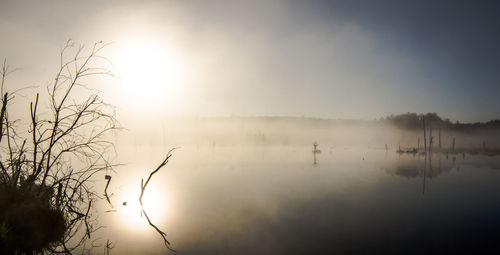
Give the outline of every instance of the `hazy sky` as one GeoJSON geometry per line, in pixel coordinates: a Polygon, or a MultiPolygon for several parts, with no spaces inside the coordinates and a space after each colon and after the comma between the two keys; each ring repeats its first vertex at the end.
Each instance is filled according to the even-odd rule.
{"type": "Polygon", "coordinates": [[[112,102],[125,109],[134,108],[137,113],[208,115],[277,115],[373,119],[393,113],[414,112],[434,112],[454,120],[474,121],[500,118],[500,5],[495,1],[200,1],[14,1],[0,0],[0,57],[7,59],[11,66],[23,68],[11,76],[12,87],[36,84],[43,85],[50,80],[55,69],[59,50],[68,38],[87,45],[100,40],[112,42],[106,54],[113,62],[113,69],[122,79],[107,90],[112,102]]]}

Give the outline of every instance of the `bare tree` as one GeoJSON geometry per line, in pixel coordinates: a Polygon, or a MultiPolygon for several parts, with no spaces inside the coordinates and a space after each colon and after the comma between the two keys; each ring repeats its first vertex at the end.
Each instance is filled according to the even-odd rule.
{"type": "Polygon", "coordinates": [[[109,136],[119,127],[112,108],[101,100],[99,91],[90,88],[84,83],[89,76],[112,75],[106,68],[95,67],[99,61],[106,59],[99,54],[106,45],[101,42],[95,44],[91,47],[76,46],[69,40],[61,50],[59,66],[53,81],[47,85],[46,95],[42,97],[37,92],[29,106],[29,120],[10,116],[9,109],[11,101],[15,99],[17,93],[7,93],[5,87],[5,78],[10,72],[9,67],[4,64],[1,73],[0,150],[0,253],[8,254],[48,252],[55,253],[70,254],[78,248],[87,247],[86,243],[97,229],[94,205],[99,196],[92,185],[92,181],[96,174],[113,169],[111,158],[114,154],[114,148],[109,136]],[[45,98],[47,102],[42,103],[41,98],[45,98]]]}

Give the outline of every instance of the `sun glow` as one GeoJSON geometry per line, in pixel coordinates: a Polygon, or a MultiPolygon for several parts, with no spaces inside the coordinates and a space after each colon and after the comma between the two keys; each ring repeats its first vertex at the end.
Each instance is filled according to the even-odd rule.
{"type": "Polygon", "coordinates": [[[125,97],[128,105],[132,103],[132,107],[153,108],[158,107],[160,103],[171,100],[180,86],[179,84],[181,75],[181,59],[176,51],[169,44],[161,44],[143,39],[139,40],[129,40],[118,45],[115,58],[116,74],[120,80],[125,97]]]}
{"type": "MultiPolygon", "coordinates": [[[[120,215],[120,221],[126,223],[123,225],[137,230],[150,228],[148,224],[147,220],[141,212],[141,207],[139,201],[138,201],[140,193],[140,187],[137,189],[130,189],[124,190],[123,200],[118,211],[120,215]]],[[[169,200],[163,191],[152,186],[148,185],[142,199],[144,208],[149,218],[153,223],[158,225],[165,221],[166,217],[168,216],[168,210],[169,200]]]]}

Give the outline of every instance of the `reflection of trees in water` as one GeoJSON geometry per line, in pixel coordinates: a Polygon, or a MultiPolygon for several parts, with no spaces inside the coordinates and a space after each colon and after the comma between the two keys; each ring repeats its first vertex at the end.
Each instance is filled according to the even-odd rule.
{"type": "Polygon", "coordinates": [[[388,162],[382,165],[382,169],[386,171],[388,174],[411,178],[419,177],[434,178],[444,173],[449,172],[453,169],[459,167],[452,159],[446,160],[444,156],[440,154],[428,155],[400,156],[397,160],[388,162]]]}
{"type": "Polygon", "coordinates": [[[500,157],[474,156],[463,157],[461,156],[452,155],[448,157],[441,153],[433,153],[426,155],[400,155],[395,161],[388,161],[383,164],[382,168],[386,173],[403,177],[412,178],[419,177],[434,178],[444,173],[449,172],[454,169],[460,170],[460,166],[473,166],[477,168],[488,168],[496,170],[500,170],[500,157]]]}

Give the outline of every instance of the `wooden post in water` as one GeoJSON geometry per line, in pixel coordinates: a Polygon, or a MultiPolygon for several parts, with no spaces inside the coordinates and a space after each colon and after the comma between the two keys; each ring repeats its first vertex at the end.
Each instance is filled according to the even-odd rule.
{"type": "Polygon", "coordinates": [[[317,148],[319,144],[316,142],[314,142],[313,145],[313,151],[312,151],[314,156],[314,160],[313,164],[315,167],[318,163],[317,164],[316,154],[318,154],[322,152],[318,149],[317,148]]]}
{"type": "Polygon", "coordinates": [[[422,116],[423,127],[424,135],[424,151],[426,154],[427,150],[426,135],[426,129],[425,122],[425,118],[426,117],[422,116]]]}

